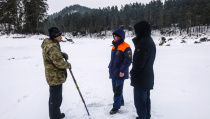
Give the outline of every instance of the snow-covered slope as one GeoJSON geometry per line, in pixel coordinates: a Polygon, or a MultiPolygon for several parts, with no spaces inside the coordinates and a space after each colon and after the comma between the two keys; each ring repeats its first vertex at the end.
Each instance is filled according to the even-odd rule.
{"type": "MultiPolygon", "coordinates": [[[[182,44],[177,41],[178,39],[173,40],[170,47],[158,45],[159,36],[154,36],[155,43],[157,44],[157,53],[154,67],[155,77],[155,85],[154,90],[151,91],[152,111],[152,119],[210,119],[209,109],[210,111],[210,72],[210,42],[195,44],[189,39],[192,43],[188,43],[182,44]]],[[[49,88],[45,80],[41,46],[42,40],[38,39],[45,36],[37,36],[15,39],[5,36],[0,36],[0,86],[0,119],[48,119],[48,108],[49,88]]],[[[125,106],[121,108],[121,113],[114,115],[109,115],[109,111],[112,109],[113,97],[111,81],[108,77],[108,64],[110,60],[111,44],[112,39],[108,38],[104,40],[98,39],[82,38],[80,39],[73,39],[75,43],[73,44],[69,42],[61,43],[62,51],[67,53],[69,56],[69,61],[72,65],[72,70],[85,100],[92,119],[133,119],[137,116],[133,101],[133,89],[130,85],[130,79],[125,80],[124,91],[125,106]]],[[[89,119],[82,101],[71,77],[70,73],[68,73],[68,77],[66,82],[63,86],[63,101],[61,109],[66,115],[65,119],[89,119]]],[[[134,47],[131,40],[131,37],[127,37],[125,41],[129,43],[134,51],[134,47]]]]}

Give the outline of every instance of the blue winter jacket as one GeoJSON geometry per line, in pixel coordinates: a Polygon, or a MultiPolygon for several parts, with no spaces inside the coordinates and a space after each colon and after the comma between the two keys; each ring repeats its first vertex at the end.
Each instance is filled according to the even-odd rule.
{"type": "Polygon", "coordinates": [[[111,60],[109,64],[109,70],[110,78],[119,78],[128,79],[129,77],[129,67],[132,62],[132,52],[130,46],[125,42],[124,42],[120,44],[116,50],[114,45],[111,52],[111,60]],[[121,77],[119,76],[120,72],[124,73],[124,77],[121,77]]]}
{"type": "Polygon", "coordinates": [[[129,77],[129,67],[132,62],[132,52],[130,46],[125,41],[124,43],[125,35],[125,31],[124,33],[123,29],[119,28],[115,30],[114,29],[113,35],[115,35],[119,36],[122,40],[120,44],[115,48],[115,46],[112,47],[111,56],[111,60],[108,67],[109,69],[110,78],[111,78],[128,79],[129,77]],[[124,77],[120,77],[120,72],[124,73],[124,77]]]}

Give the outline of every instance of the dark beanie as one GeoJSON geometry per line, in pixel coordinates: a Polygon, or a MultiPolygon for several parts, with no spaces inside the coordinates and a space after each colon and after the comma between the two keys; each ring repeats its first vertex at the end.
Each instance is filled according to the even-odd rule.
{"type": "Polygon", "coordinates": [[[112,34],[113,35],[115,35],[121,38],[124,43],[125,36],[125,32],[122,30],[124,29],[118,28],[117,29],[116,28],[112,34]]]}
{"type": "Polygon", "coordinates": [[[135,33],[137,36],[137,37],[141,37],[150,36],[151,34],[151,27],[149,23],[145,21],[139,21],[141,22],[137,23],[134,25],[135,33]]]}
{"type": "Polygon", "coordinates": [[[52,27],[48,29],[50,39],[56,38],[57,37],[61,35],[62,34],[60,30],[56,27],[52,27]]]}

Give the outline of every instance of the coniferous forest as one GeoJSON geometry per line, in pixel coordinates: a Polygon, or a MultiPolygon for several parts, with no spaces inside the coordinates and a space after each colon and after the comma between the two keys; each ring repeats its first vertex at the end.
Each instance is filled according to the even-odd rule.
{"type": "Polygon", "coordinates": [[[129,4],[122,6],[119,8],[116,6],[110,6],[103,8],[95,9],[91,9],[83,6],[77,5],[70,6],[65,8],[61,11],[57,13],[50,15],[47,14],[48,6],[45,0],[0,0],[0,28],[1,32],[10,33],[37,34],[42,33],[47,35],[47,29],[52,26],[55,26],[59,28],[64,32],[69,32],[75,35],[80,34],[85,35],[90,34],[97,33],[101,35],[102,31],[113,30],[119,27],[132,31],[134,24],[142,20],[148,21],[151,25],[153,29],[157,29],[161,31],[165,28],[175,27],[180,29],[180,32],[185,31],[188,33],[192,32],[200,32],[207,31],[210,27],[210,0],[166,0],[163,2],[160,0],[153,0],[147,4],[137,3],[129,4]]]}
{"type": "Polygon", "coordinates": [[[12,33],[16,33],[31,34],[44,33],[43,30],[44,26],[44,22],[47,18],[47,12],[48,6],[46,2],[46,0],[1,0],[0,3],[0,30],[2,30],[7,34],[12,33]]]}

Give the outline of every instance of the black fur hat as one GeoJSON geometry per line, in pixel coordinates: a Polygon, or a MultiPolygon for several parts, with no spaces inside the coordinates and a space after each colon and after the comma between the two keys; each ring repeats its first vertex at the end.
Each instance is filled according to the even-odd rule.
{"type": "Polygon", "coordinates": [[[152,35],[151,34],[151,27],[149,23],[145,21],[140,21],[140,22],[135,24],[134,27],[136,36],[140,38],[143,37],[152,35]]]}
{"type": "Polygon", "coordinates": [[[63,34],[62,33],[57,27],[52,27],[48,29],[50,39],[56,38],[57,37],[63,34]]]}

